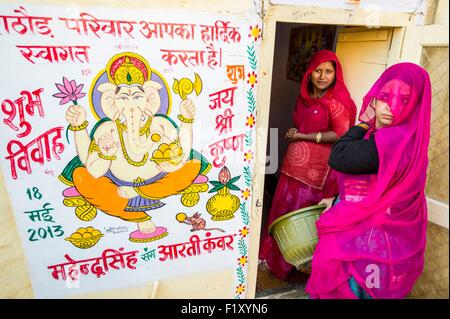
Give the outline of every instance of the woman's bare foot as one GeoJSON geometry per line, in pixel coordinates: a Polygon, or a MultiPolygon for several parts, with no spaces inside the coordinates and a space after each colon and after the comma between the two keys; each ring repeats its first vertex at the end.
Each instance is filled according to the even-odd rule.
{"type": "Polygon", "coordinates": [[[150,220],[149,220],[142,222],[138,222],[137,225],[138,229],[143,233],[146,234],[154,232],[156,229],[156,225],[150,220]]]}

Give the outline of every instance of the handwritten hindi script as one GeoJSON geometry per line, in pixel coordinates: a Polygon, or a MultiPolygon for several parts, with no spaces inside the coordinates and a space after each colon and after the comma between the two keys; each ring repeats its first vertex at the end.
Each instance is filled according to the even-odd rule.
{"type": "Polygon", "coordinates": [[[167,260],[167,258],[172,259],[176,259],[180,257],[186,258],[188,256],[194,256],[202,254],[202,250],[210,253],[216,249],[220,249],[223,251],[227,249],[233,250],[232,244],[234,239],[234,235],[228,235],[219,237],[209,238],[211,235],[210,233],[206,233],[206,239],[201,240],[198,235],[193,235],[190,237],[188,242],[179,243],[170,245],[162,245],[158,246],[159,251],[158,251],[161,256],[159,259],[161,262],[167,260]]]}
{"type": "Polygon", "coordinates": [[[119,250],[109,249],[105,249],[99,257],[81,260],[74,260],[67,254],[63,257],[68,261],[46,267],[51,270],[52,277],[56,280],[63,279],[61,280],[66,280],[67,276],[73,281],[78,280],[80,274],[83,275],[93,274],[98,278],[107,274],[111,270],[118,270],[127,268],[132,270],[136,269],[135,265],[138,260],[136,256],[138,252],[137,250],[133,251],[125,252],[122,246],[119,250]]]}
{"type": "Polygon", "coordinates": [[[238,297],[245,296],[249,219],[254,148],[253,131],[256,119],[256,89],[262,19],[255,13],[249,12],[242,16],[217,12],[190,11],[186,8],[154,9],[150,3],[138,10],[129,7],[60,5],[6,2],[0,4],[0,43],[2,50],[2,70],[0,100],[0,165],[26,260],[34,295],[38,298],[61,298],[140,285],[151,281],[197,273],[228,269],[234,273],[234,279],[230,286],[238,297]],[[195,214],[201,214],[203,222],[187,222],[195,214]],[[222,213],[233,210],[234,214],[222,213]]]}

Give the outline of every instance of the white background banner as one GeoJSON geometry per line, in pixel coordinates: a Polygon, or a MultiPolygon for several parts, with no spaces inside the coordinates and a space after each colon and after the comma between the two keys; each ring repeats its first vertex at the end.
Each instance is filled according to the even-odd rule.
{"type": "Polygon", "coordinates": [[[0,143],[1,167],[25,253],[35,296],[51,298],[131,286],[171,277],[220,269],[232,269],[236,279],[229,287],[238,298],[245,295],[248,239],[256,112],[257,62],[261,30],[259,18],[189,12],[120,9],[105,7],[53,6],[22,4],[0,4],[0,48],[2,55],[0,143]],[[120,108],[138,108],[146,102],[160,104],[154,118],[152,113],[142,113],[138,139],[146,143],[146,155],[134,153],[131,121],[120,108]],[[178,146],[184,153],[191,147],[195,151],[190,159],[196,163],[192,167],[183,162],[178,170],[165,174],[166,166],[159,164],[156,152],[165,143],[176,153],[178,146]],[[87,128],[80,126],[78,131],[68,130],[67,111],[74,105],[86,111],[87,128]],[[79,154],[97,155],[91,163],[72,161],[79,154]],[[92,175],[91,167],[111,164],[108,171],[92,175]],[[74,139],[84,128],[89,135],[88,144],[74,139]],[[158,82],[160,89],[150,94],[146,81],[158,82]],[[118,90],[100,92],[99,87],[108,83],[118,90]],[[202,219],[189,220],[197,211],[202,219]],[[150,217],[156,229],[144,223],[150,217]],[[108,99],[116,101],[112,112],[108,99]],[[194,116],[194,123],[182,122],[194,116]],[[78,178],[73,182],[77,165],[78,178]],[[181,102],[191,101],[188,107],[181,102]]]}

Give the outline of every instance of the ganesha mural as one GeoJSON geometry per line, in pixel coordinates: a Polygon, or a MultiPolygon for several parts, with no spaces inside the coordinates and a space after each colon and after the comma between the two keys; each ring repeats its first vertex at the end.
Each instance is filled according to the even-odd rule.
{"type": "MultiPolygon", "coordinates": [[[[14,219],[8,217],[8,224],[15,223],[22,244],[33,293],[36,298],[93,298],[93,294],[128,293],[128,287],[146,294],[150,283],[173,279],[182,282],[184,276],[207,274],[213,278],[226,278],[227,287],[212,279],[210,288],[224,297],[245,298],[249,287],[247,282],[252,214],[259,211],[252,206],[258,201],[253,197],[254,170],[257,166],[256,129],[261,123],[257,121],[257,87],[261,81],[259,56],[262,31],[261,19],[253,7],[247,8],[244,15],[198,10],[143,7],[138,9],[125,6],[77,6],[9,3],[0,4],[3,27],[1,34],[3,68],[0,125],[2,158],[0,164],[14,219]]],[[[8,235],[15,230],[7,228],[8,235]]]]}
{"type": "MultiPolygon", "coordinates": [[[[144,57],[132,52],[126,52],[114,55],[92,83],[89,94],[90,110],[98,121],[91,127],[87,120],[87,108],[81,105],[73,105],[68,108],[65,117],[73,134],[77,155],[67,165],[58,178],[70,187],[63,191],[65,205],[75,207],[76,215],[84,221],[89,221],[96,217],[98,210],[110,216],[137,224],[137,229],[129,234],[129,241],[143,243],[158,240],[168,235],[167,228],[154,224],[151,214],[166,204],[162,200],[173,195],[181,195],[184,206],[194,206],[198,201],[198,193],[208,190],[206,174],[212,166],[201,154],[193,149],[193,126],[196,108],[194,102],[184,94],[180,94],[181,100],[177,116],[178,124],[169,116],[172,100],[170,90],[163,76],[151,67],[144,57]]],[[[197,96],[201,91],[201,78],[195,74],[195,85],[197,96]]]]}

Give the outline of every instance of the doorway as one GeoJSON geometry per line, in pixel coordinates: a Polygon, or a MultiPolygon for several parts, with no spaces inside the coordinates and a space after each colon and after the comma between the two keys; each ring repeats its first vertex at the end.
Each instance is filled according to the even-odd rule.
{"type": "MultiPolygon", "coordinates": [[[[285,132],[293,126],[292,115],[299,92],[301,79],[311,56],[318,50],[327,49],[336,53],[342,65],[347,86],[359,110],[363,95],[386,68],[393,36],[393,28],[370,29],[366,27],[308,24],[277,22],[276,26],[271,91],[269,121],[269,134],[266,154],[270,161],[265,175],[263,208],[262,212],[260,248],[263,244],[262,240],[267,232],[267,222],[278,181],[280,167],[289,142],[284,139],[285,132]]],[[[309,275],[293,269],[284,280],[279,279],[272,274],[265,263],[259,261],[256,285],[256,298],[266,298],[276,296],[280,298],[307,298],[304,288],[309,275]]]]}

